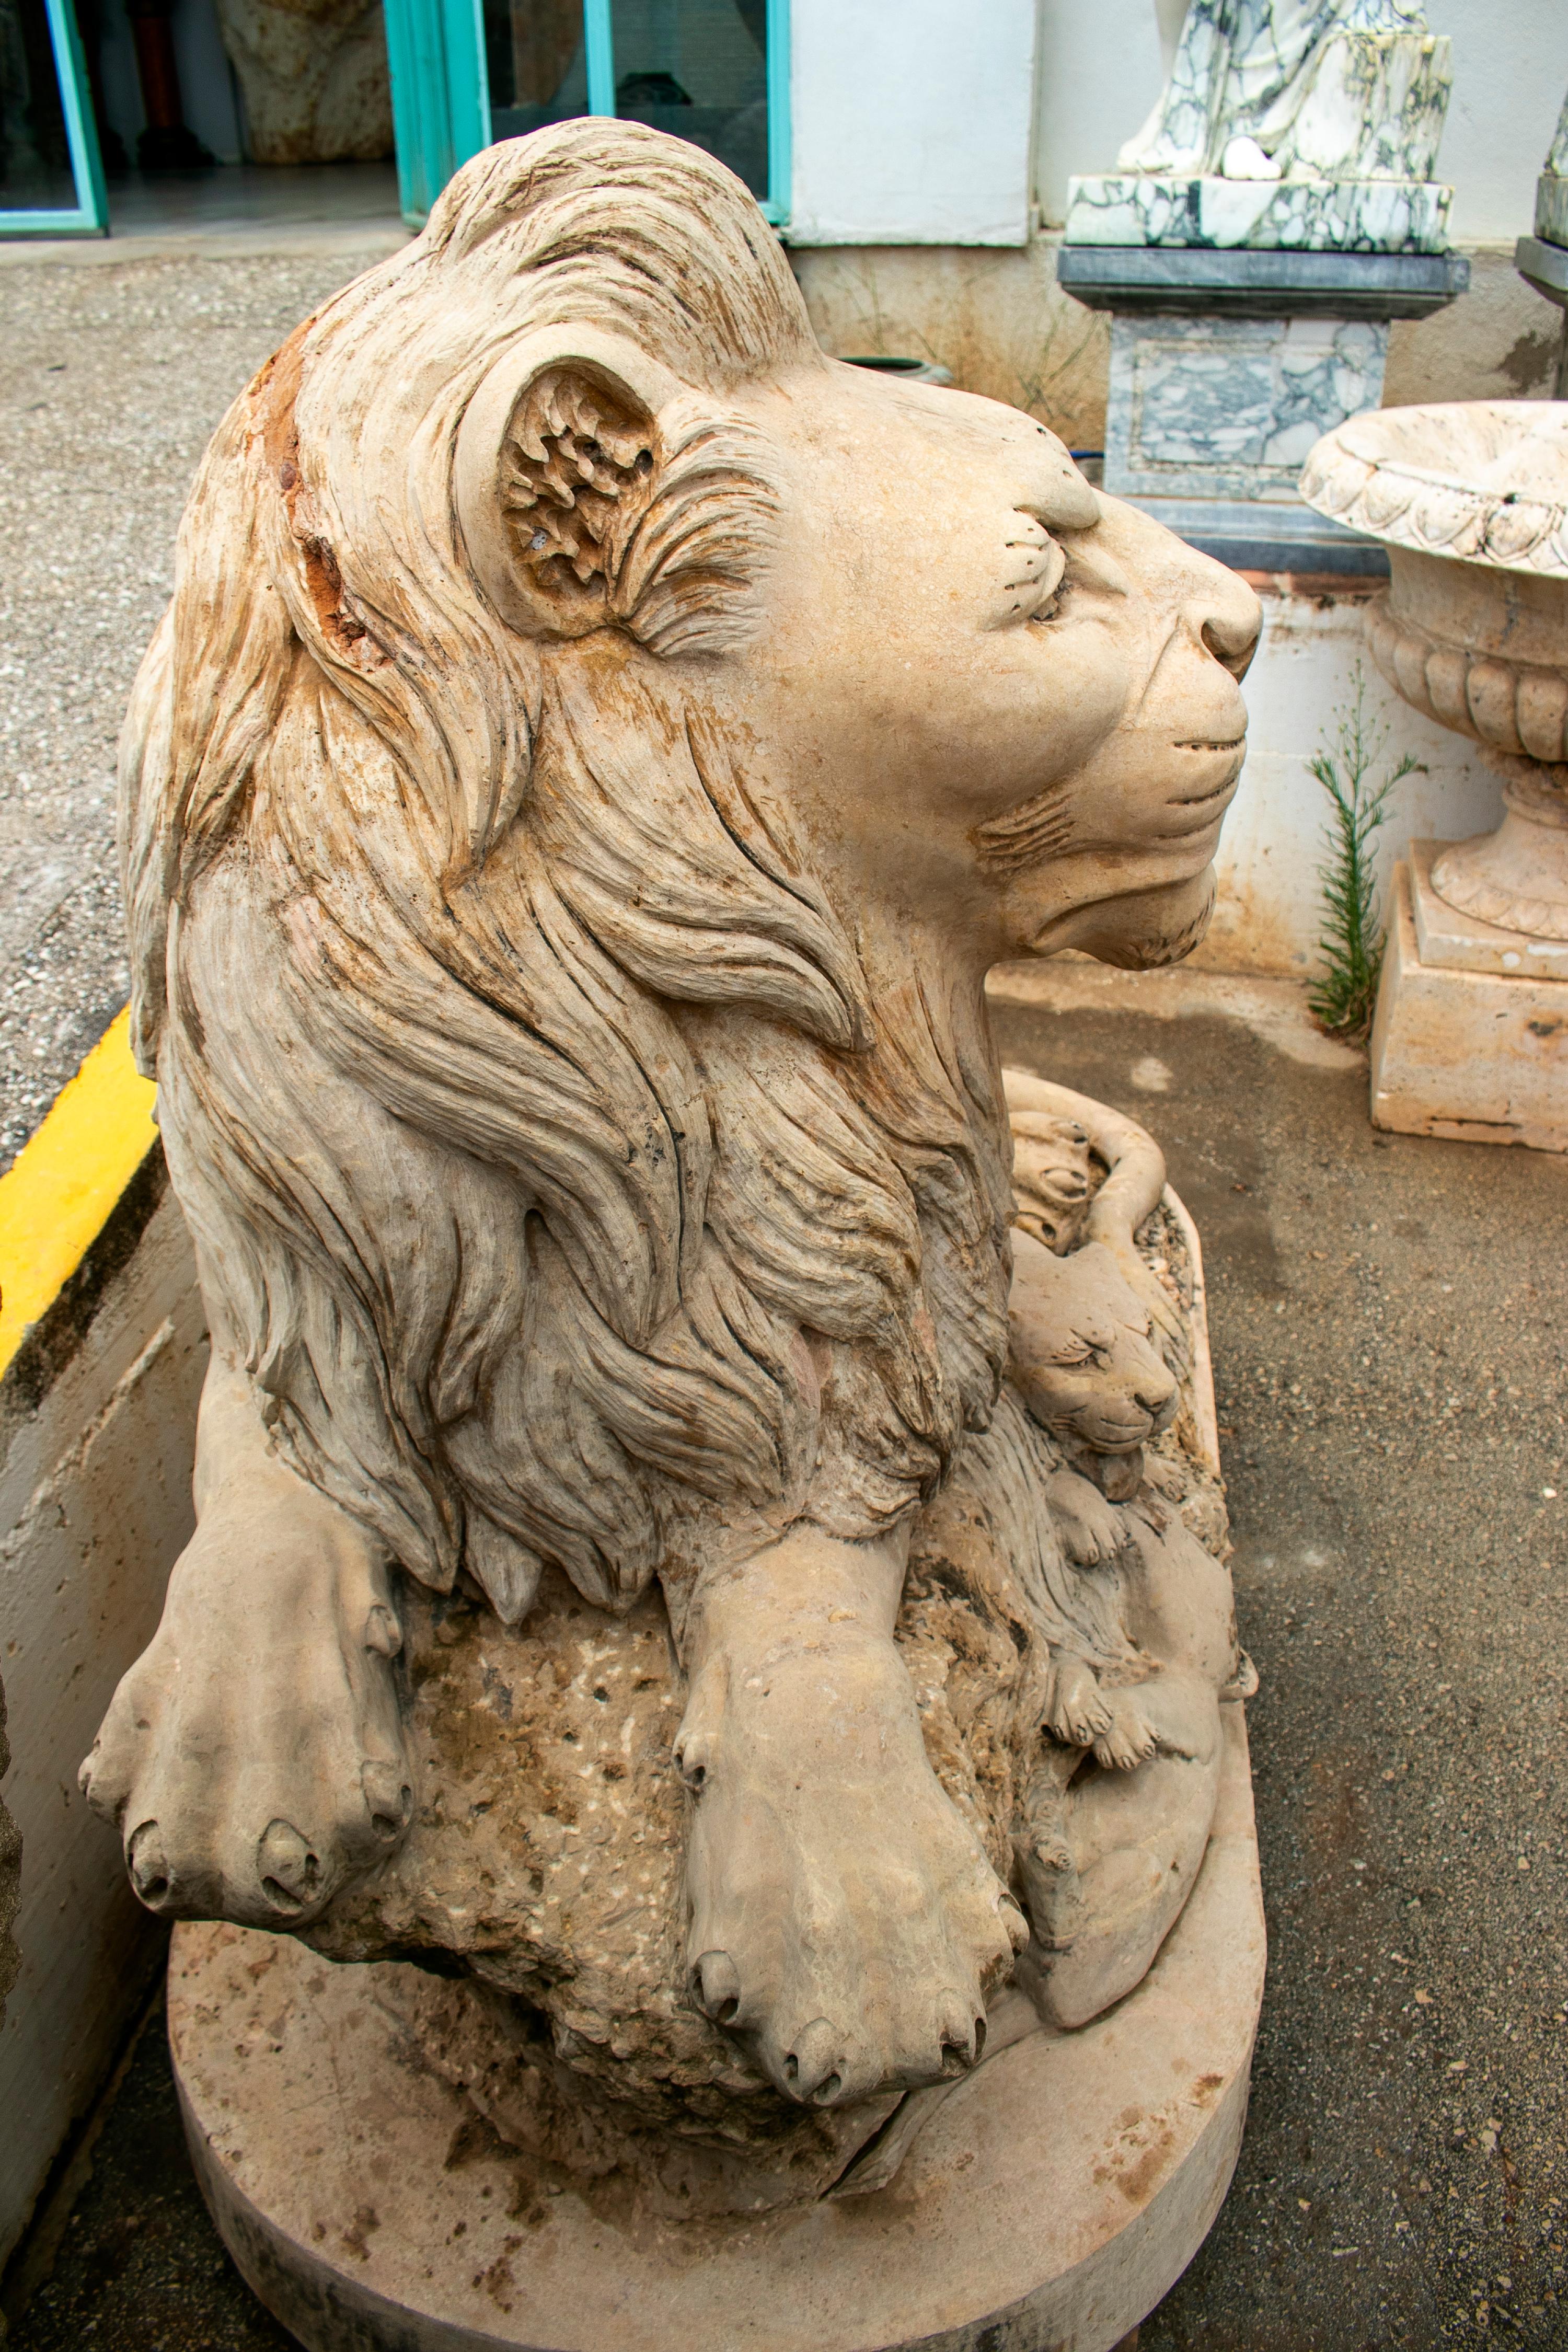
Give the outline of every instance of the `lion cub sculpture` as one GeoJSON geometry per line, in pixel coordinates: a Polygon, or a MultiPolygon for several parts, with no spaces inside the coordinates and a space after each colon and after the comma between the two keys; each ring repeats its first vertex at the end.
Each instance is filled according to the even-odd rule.
{"type": "Polygon", "coordinates": [[[897,384],[823,358],[776,241],[742,185],[696,149],[628,124],[584,121],[492,148],[457,174],[416,242],[336,297],[262,369],[215,436],[182,526],[174,603],[141,668],[122,750],[121,819],[137,1042],[197,1251],[214,1349],[198,1433],[197,1529],[83,1773],[152,1908],[296,1933],[335,1958],[387,1960],[383,1996],[503,2130],[592,2172],[636,2159],[681,2210],[820,2193],[905,2094],[973,2065],[995,1993],[1016,1974],[1058,2026],[1094,2015],[1148,1968],[1201,1863],[1216,1785],[1219,1701],[1237,1685],[1215,1469],[1197,1436],[1191,1246],[1149,1138],[1081,1098],[1016,1081],[1019,1172],[983,992],[993,962],[1076,947],[1130,966],[1173,961],[1203,933],[1219,825],[1240,769],[1257,604],[1243,583],[1089,486],[1029,417],[953,391],[897,384]]]}

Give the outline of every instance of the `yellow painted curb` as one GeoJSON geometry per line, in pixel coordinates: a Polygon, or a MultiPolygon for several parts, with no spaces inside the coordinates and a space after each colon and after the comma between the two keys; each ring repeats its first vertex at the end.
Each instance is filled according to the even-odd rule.
{"type": "Polygon", "coordinates": [[[128,1008],[117,1018],[55,1101],[43,1123],[0,1181],[0,1375],[9,1367],[29,1326],[46,1311],[96,1239],[158,1134],[152,1114],[156,1088],[137,1073],[130,1052],[128,1008]]]}

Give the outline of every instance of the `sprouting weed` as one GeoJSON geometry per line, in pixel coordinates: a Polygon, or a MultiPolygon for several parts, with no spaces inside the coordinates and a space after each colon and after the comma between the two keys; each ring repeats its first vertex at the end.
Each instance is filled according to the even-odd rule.
{"type": "Polygon", "coordinates": [[[1386,820],[1390,793],[1405,774],[1426,772],[1414,754],[1405,753],[1379,783],[1369,781],[1383,760],[1389,728],[1366,709],[1366,679],[1359,660],[1352,671],[1352,700],[1333,714],[1334,742],[1310,761],[1310,770],[1331,798],[1331,812],[1324,832],[1329,854],[1319,869],[1324,918],[1319,940],[1324,965],[1309,995],[1310,1007],[1324,1028],[1356,1041],[1366,1037],[1372,1024],[1385,940],[1374,875],[1374,837],[1386,820]]]}

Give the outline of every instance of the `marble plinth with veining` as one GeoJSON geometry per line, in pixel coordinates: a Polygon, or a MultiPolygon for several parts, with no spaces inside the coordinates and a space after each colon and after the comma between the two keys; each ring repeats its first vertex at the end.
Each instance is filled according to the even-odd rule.
{"type": "Polygon", "coordinates": [[[1445,251],[1451,188],[1439,183],[1394,180],[1238,180],[1209,175],[1122,173],[1073,177],[1064,241],[1069,245],[1200,247],[1435,253],[1445,251]]]}
{"type": "Polygon", "coordinates": [[[1298,507],[1297,483],[1304,459],[1321,434],[1380,402],[1389,330],[1383,322],[1327,318],[1219,319],[1158,313],[1118,313],[1113,321],[1106,449],[1106,488],[1118,495],[1273,500],[1298,507]]]}
{"type": "Polygon", "coordinates": [[[1534,226],[1536,237],[1557,246],[1568,246],[1568,98],[1564,99],[1552,142],[1538,182],[1534,226]]]}
{"type": "Polygon", "coordinates": [[[1538,178],[1534,221],[1536,237],[1561,247],[1568,247],[1568,178],[1548,171],[1538,178]]]}

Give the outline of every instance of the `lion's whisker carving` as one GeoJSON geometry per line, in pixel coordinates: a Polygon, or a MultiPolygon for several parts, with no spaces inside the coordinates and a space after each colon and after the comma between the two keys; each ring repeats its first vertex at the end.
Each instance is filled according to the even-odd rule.
{"type": "Polygon", "coordinates": [[[1236,739],[1250,591],[1088,484],[1032,420],[963,394],[887,384],[823,360],[784,256],[737,182],[696,149],[621,122],[574,121],[493,150],[457,175],[420,239],[330,302],[240,397],[216,437],[184,523],[174,604],[141,670],[122,749],[121,817],[141,1062],[157,1076],[170,1171],[197,1243],[214,1349],[199,1436],[198,1519],[154,1643],[120,1691],[85,1776],[155,1908],[293,1931],[331,1958],[426,1961],[441,1977],[386,1979],[425,2046],[521,2034],[563,2162],[593,2148],[687,2210],[751,2210],[829,2189],[906,2094],[979,2063],[988,2010],[1014,1974],[1058,2024],[1094,2016],[1145,1972],[1203,1861],[1235,1662],[1215,1469],[1196,1445],[1193,1252],[1154,1144],[1112,1112],[997,1069],[983,986],[994,961],[1078,944],[1127,963],[1180,953],[1206,919],[1216,824],[1165,836],[1184,745],[1236,739]],[[1047,626],[1016,589],[1061,572],[1058,530],[1114,555],[1115,595],[1076,591],[1047,626]]]}

